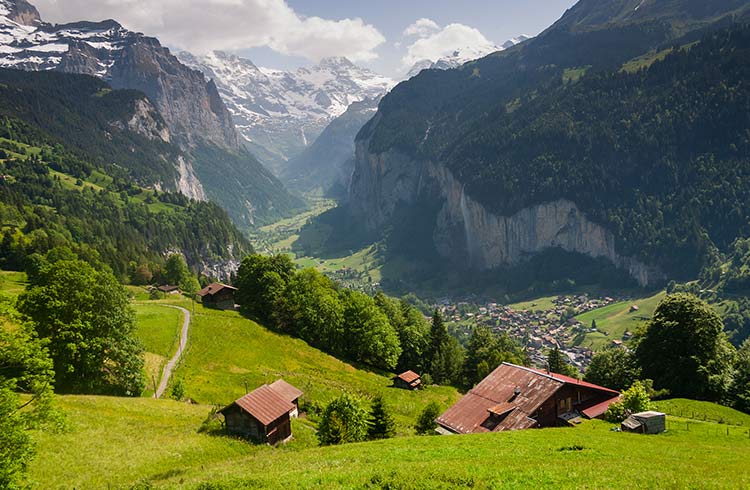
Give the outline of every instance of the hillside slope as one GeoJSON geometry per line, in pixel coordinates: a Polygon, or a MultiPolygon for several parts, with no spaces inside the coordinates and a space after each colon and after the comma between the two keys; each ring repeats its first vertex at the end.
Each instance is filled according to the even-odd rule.
{"type": "Polygon", "coordinates": [[[747,428],[669,418],[667,434],[648,436],[612,432],[609,425],[600,421],[587,422],[575,428],[547,429],[464,436],[398,438],[385,441],[316,448],[312,428],[303,421],[293,421],[294,442],[275,448],[253,445],[236,439],[197,432],[210,407],[164,400],[69,396],[58,398],[68,417],[69,431],[60,434],[36,433],[39,455],[30,467],[30,483],[46,488],[69,487],[84,488],[129,487],[227,489],[254,488],[522,488],[534,487],[577,488],[635,488],[657,486],[672,488],[745,488],[750,482],[745,465],[750,452],[747,428]]]}
{"type": "Polygon", "coordinates": [[[381,103],[378,113],[358,135],[355,170],[350,191],[350,211],[373,232],[381,232],[409,220],[423,223],[423,237],[441,258],[478,270],[517,264],[552,247],[610,261],[642,285],[661,283],[667,277],[694,277],[714,248],[724,249],[734,238],[747,232],[746,140],[748,91],[746,84],[747,29],[738,28],[713,36],[707,33],[748,17],[749,3],[723,0],[703,9],[693,1],[643,2],[636,16],[620,17],[631,1],[581,2],[543,34],[518,46],[446,72],[427,71],[396,87],[381,103]],[[624,63],[648,53],[669,52],[674,45],[684,46],[640,73],[620,73],[624,63]],[[704,43],[690,44],[705,35],[704,43]]]}

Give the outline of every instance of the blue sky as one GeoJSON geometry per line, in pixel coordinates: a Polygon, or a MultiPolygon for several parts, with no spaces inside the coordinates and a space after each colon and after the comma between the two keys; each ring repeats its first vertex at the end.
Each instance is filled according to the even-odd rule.
{"type": "MultiPolygon", "coordinates": [[[[406,28],[420,18],[428,18],[443,26],[454,23],[460,23],[477,29],[490,41],[500,44],[513,37],[523,34],[534,36],[559,19],[566,10],[575,4],[577,0],[469,0],[465,1],[447,0],[343,0],[289,0],[288,4],[296,11],[305,16],[316,16],[335,19],[359,17],[379,30],[387,40],[375,50],[380,57],[372,61],[360,63],[388,76],[398,75],[403,68],[400,62],[405,46],[402,34],[406,28]],[[399,49],[393,45],[399,42],[403,43],[399,49]]],[[[289,69],[310,63],[302,57],[282,56],[266,47],[241,51],[260,65],[289,69]]]]}
{"type": "Polygon", "coordinates": [[[113,18],[129,28],[158,38],[168,47],[200,53],[218,49],[243,54],[262,66],[285,69],[311,64],[326,56],[346,56],[385,75],[396,76],[406,71],[414,60],[436,57],[447,50],[484,45],[500,44],[521,34],[536,35],[557,20],[576,0],[400,0],[96,0],[31,0],[39,9],[45,21],[60,22],[113,18]],[[420,19],[420,23],[411,28],[412,35],[406,37],[403,32],[420,19]]]}

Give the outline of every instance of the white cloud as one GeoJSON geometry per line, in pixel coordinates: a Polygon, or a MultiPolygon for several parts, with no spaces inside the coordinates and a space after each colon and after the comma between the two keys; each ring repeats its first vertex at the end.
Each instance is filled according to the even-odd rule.
{"type": "Polygon", "coordinates": [[[427,37],[435,32],[440,30],[440,26],[432,20],[427,18],[421,18],[406,28],[402,35],[406,37],[411,37],[415,36],[421,38],[427,37]]]}
{"type": "Polygon", "coordinates": [[[462,24],[454,23],[446,26],[438,31],[418,39],[407,48],[407,52],[402,59],[403,66],[410,66],[419,61],[427,59],[435,61],[443,57],[451,55],[455,50],[468,48],[478,53],[489,52],[495,49],[494,44],[485,37],[479,30],[462,24]]]}
{"type": "Polygon", "coordinates": [[[300,56],[316,61],[325,56],[345,56],[354,61],[370,60],[378,57],[374,50],[386,40],[377,29],[360,19],[329,20],[318,17],[302,17],[282,0],[34,0],[43,18],[51,22],[67,22],[79,20],[98,20],[113,18],[128,28],[158,37],[162,42],[171,46],[196,52],[205,52],[216,49],[233,50],[265,46],[284,54],[300,56]]]}

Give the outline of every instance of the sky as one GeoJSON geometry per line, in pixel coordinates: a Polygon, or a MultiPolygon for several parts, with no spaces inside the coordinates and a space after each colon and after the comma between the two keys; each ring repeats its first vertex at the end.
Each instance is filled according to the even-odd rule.
{"type": "Polygon", "coordinates": [[[323,57],[344,56],[381,74],[396,77],[403,74],[417,61],[424,59],[434,60],[459,48],[498,45],[518,35],[536,35],[557,20],[576,0],[270,0],[30,0],[38,8],[44,20],[56,23],[113,18],[128,28],[159,38],[163,44],[175,50],[186,50],[199,54],[214,50],[233,52],[249,58],[258,65],[287,70],[316,63],[323,57]]]}

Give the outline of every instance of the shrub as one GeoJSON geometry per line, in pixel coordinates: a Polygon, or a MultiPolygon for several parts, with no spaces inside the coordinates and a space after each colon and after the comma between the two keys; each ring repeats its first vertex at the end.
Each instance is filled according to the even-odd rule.
{"type": "Polygon", "coordinates": [[[612,404],[610,406],[605,414],[605,419],[610,422],[616,423],[624,420],[632,414],[648,410],[650,409],[650,399],[648,391],[647,384],[641,381],[635,381],[629,389],[622,393],[622,397],[619,401],[612,404]]]}
{"type": "Polygon", "coordinates": [[[434,435],[437,425],[434,420],[440,415],[441,409],[440,405],[436,402],[433,401],[425,407],[425,408],[419,416],[415,427],[416,433],[420,435],[434,435]]]}
{"type": "Polygon", "coordinates": [[[318,428],[318,438],[321,445],[329,445],[364,441],[368,434],[368,412],[357,399],[347,394],[343,395],[329,403],[324,410],[318,428]]]}

